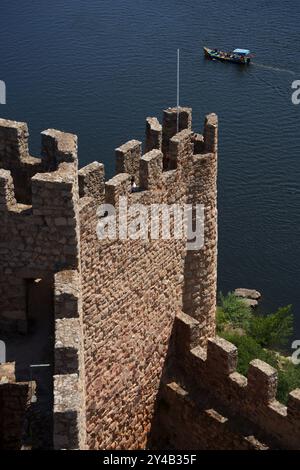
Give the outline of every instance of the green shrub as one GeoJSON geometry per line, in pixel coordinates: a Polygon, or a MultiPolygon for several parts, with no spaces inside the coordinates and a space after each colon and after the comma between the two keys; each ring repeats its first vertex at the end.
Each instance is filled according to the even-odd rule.
{"type": "Polygon", "coordinates": [[[259,359],[269,364],[278,370],[278,378],[277,399],[281,402],[286,404],[288,399],[289,392],[294,389],[300,387],[300,365],[297,366],[287,360],[280,365],[278,364],[283,362],[277,354],[269,349],[277,349],[286,345],[293,332],[293,314],[291,313],[292,305],[280,308],[275,313],[265,316],[255,315],[247,305],[243,301],[232,293],[228,293],[225,297],[220,293],[220,305],[217,309],[217,333],[224,338],[235,345],[238,350],[238,360],[237,371],[246,376],[247,376],[250,362],[254,359],[259,359]],[[234,330],[237,328],[243,329],[238,334],[234,330]]]}
{"type": "Polygon", "coordinates": [[[281,402],[287,404],[289,392],[296,388],[300,388],[300,366],[292,363],[287,363],[283,368],[278,370],[278,380],[277,399],[281,402]]]}
{"type": "Polygon", "coordinates": [[[250,322],[252,315],[251,311],[251,307],[247,306],[243,300],[243,299],[236,297],[234,293],[230,292],[225,296],[220,292],[220,306],[223,313],[223,319],[225,323],[229,323],[236,327],[242,328],[244,329],[249,328],[250,322]]]}
{"type": "Polygon", "coordinates": [[[217,307],[216,316],[216,325],[217,333],[221,333],[224,329],[227,323],[226,318],[226,317],[222,308],[221,307],[217,307]]]}
{"type": "Polygon", "coordinates": [[[277,348],[286,345],[293,332],[293,315],[291,312],[291,305],[280,308],[274,313],[266,316],[259,316],[253,315],[250,321],[246,332],[259,343],[262,347],[271,348],[277,348]]]}
{"type": "Polygon", "coordinates": [[[223,332],[222,337],[234,344],[238,349],[238,363],[237,368],[238,372],[246,376],[248,372],[250,362],[254,359],[259,359],[269,364],[278,371],[278,385],[276,398],[282,403],[287,404],[289,392],[296,388],[300,387],[300,365],[295,365],[290,362],[286,362],[283,366],[279,367],[277,358],[274,352],[263,349],[259,343],[249,336],[242,336],[232,333],[223,332]]]}

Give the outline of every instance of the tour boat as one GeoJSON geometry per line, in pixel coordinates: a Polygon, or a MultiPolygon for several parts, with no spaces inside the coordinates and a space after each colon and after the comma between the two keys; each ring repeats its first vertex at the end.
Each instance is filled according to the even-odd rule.
{"type": "Polygon", "coordinates": [[[211,49],[207,47],[203,47],[205,56],[209,58],[214,60],[218,60],[226,62],[230,62],[245,65],[249,65],[250,61],[253,56],[250,54],[250,50],[246,49],[236,49],[230,52],[226,52],[216,49],[211,49]]]}

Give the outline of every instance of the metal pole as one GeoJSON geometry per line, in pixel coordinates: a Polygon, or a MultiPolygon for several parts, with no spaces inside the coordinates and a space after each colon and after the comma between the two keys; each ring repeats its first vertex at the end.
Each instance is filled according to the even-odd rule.
{"type": "Polygon", "coordinates": [[[177,49],[177,134],[179,131],[179,81],[180,75],[179,77],[180,69],[180,51],[181,50],[177,49]]]}

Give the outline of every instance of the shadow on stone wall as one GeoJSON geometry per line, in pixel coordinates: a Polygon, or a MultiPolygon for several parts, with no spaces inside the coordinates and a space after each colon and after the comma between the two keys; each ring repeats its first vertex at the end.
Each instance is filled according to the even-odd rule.
{"type": "Polygon", "coordinates": [[[173,325],[171,333],[167,352],[161,376],[159,387],[154,406],[154,411],[150,431],[148,435],[146,448],[154,450],[165,449],[172,449],[171,441],[168,437],[167,433],[162,432],[163,427],[162,418],[169,409],[169,404],[163,399],[163,389],[166,384],[174,379],[175,373],[175,366],[176,362],[175,353],[175,322],[173,325]]]}

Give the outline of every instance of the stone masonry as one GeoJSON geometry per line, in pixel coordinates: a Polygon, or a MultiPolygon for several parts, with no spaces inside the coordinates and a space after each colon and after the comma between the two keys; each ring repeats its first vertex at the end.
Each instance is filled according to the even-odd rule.
{"type": "Polygon", "coordinates": [[[7,363],[5,364],[0,364],[0,450],[17,450],[22,447],[24,428],[26,413],[30,406],[35,393],[35,382],[17,382],[15,375],[15,363],[7,363]]]}
{"type": "MultiPolygon", "coordinates": [[[[116,148],[116,175],[106,182],[103,163],[93,162],[78,171],[77,136],[50,129],[43,132],[41,157],[30,156],[28,148],[28,130],[26,124],[0,119],[0,331],[26,335],[30,326],[28,307],[28,279],[53,279],[53,331],[48,331],[53,338],[53,449],[141,449],[145,448],[180,449],[248,449],[283,448],[300,449],[300,390],[292,391],[287,408],[275,401],[277,375],[271,367],[257,360],[252,362],[247,379],[236,372],[237,351],[233,345],[215,336],[217,256],[217,176],[218,120],[215,114],[206,115],[202,134],[192,132],[192,112],[190,108],[169,108],[163,112],[162,124],[154,117],[147,118],[145,144],[133,139],[116,148]],[[99,224],[109,224],[111,217],[100,204],[114,205],[120,227],[126,215],[118,210],[121,196],[126,202],[130,225],[137,223],[130,210],[138,203],[149,209],[153,204],[171,205],[200,204],[204,206],[204,245],[195,250],[188,250],[186,237],[167,239],[99,239],[97,235],[99,224]],[[138,188],[132,192],[133,178],[138,188]]],[[[0,416],[10,413],[9,397],[2,392],[0,403],[0,416]]],[[[26,403],[24,398],[20,414],[19,425],[25,419],[26,403]]],[[[170,216],[170,230],[174,231],[174,216],[170,216]]],[[[14,447],[21,447],[21,441],[15,440],[14,447]]]]}

